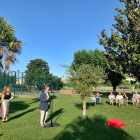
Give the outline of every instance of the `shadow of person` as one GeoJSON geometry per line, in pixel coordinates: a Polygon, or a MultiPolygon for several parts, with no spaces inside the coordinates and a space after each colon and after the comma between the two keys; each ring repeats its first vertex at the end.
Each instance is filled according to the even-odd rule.
{"type": "Polygon", "coordinates": [[[31,103],[28,104],[33,104],[40,101],[39,98],[33,98],[31,103]]]}
{"type": "MultiPolygon", "coordinates": [[[[57,120],[61,115],[64,111],[63,112],[63,108],[62,108],[58,110],[53,113],[52,114],[52,119],[56,117],[58,118],[54,119],[56,120],[52,122],[56,122],[57,120]]],[[[48,119],[45,121],[48,122],[51,120],[51,114],[50,114],[48,119]]]]}
{"type": "Polygon", "coordinates": [[[9,120],[13,120],[18,118],[28,113],[33,111],[39,107],[37,107],[32,109],[31,109],[17,115],[9,118],[9,120]]]}
{"type": "Polygon", "coordinates": [[[16,112],[20,110],[24,110],[30,106],[31,105],[27,104],[23,101],[14,101],[10,103],[10,113],[12,113],[16,112]]]}
{"type": "MultiPolygon", "coordinates": [[[[97,115],[92,118],[88,118],[85,120],[80,119],[82,118],[78,118],[78,119],[73,121],[65,127],[63,131],[54,137],[53,139],[57,140],[61,140],[65,139],[69,140],[73,139],[82,140],[116,140],[134,140],[130,135],[120,128],[110,127],[107,126],[107,121],[105,117],[106,116],[97,115]]],[[[127,127],[126,125],[125,127],[127,127]]]]}

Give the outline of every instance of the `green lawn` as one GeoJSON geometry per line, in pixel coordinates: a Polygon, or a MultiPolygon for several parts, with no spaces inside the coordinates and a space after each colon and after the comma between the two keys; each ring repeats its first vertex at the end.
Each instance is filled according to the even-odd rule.
{"type": "MultiPolygon", "coordinates": [[[[140,107],[133,107],[131,101],[129,101],[129,106],[125,106],[120,108],[113,106],[108,106],[108,98],[102,98],[104,105],[93,106],[95,105],[90,106],[88,99],[87,104],[87,120],[82,120],[82,102],[78,95],[55,95],[53,103],[54,105],[53,122],[58,122],[62,126],[51,128],[45,128],[41,127],[39,122],[40,116],[40,112],[38,109],[39,103],[38,96],[20,97],[20,96],[11,101],[11,106],[9,116],[9,123],[4,123],[0,122],[0,139],[3,140],[94,140],[140,140],[140,107]],[[115,128],[107,126],[107,121],[112,118],[116,118],[124,122],[129,125],[122,128],[115,128]]],[[[50,115],[48,115],[47,123],[50,124],[50,115]]]]}

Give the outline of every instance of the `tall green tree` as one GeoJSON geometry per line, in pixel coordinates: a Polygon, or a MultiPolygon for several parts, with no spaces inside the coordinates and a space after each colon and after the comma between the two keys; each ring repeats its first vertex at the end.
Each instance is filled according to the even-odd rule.
{"type": "Polygon", "coordinates": [[[0,60],[1,58],[0,65],[2,69],[4,64],[4,66],[5,70],[9,69],[10,64],[13,63],[17,62],[18,60],[16,56],[16,55],[21,53],[22,51],[22,49],[23,43],[16,38],[15,36],[15,32],[14,27],[10,25],[10,24],[4,17],[0,17],[0,60]]]}
{"type": "Polygon", "coordinates": [[[91,66],[90,64],[83,64],[79,66],[75,72],[73,68],[72,70],[71,67],[67,67],[67,72],[69,72],[70,78],[69,76],[69,80],[71,84],[75,89],[76,93],[79,94],[79,95],[83,102],[83,119],[86,119],[86,102],[90,95],[93,91],[93,87],[95,87],[99,85],[99,80],[105,79],[106,77],[106,76],[105,72],[103,68],[91,66]]]}
{"type": "Polygon", "coordinates": [[[33,85],[35,86],[41,90],[43,90],[45,85],[51,86],[49,87],[56,90],[57,87],[61,87],[60,88],[63,86],[63,82],[60,80],[62,79],[55,76],[49,72],[50,69],[47,62],[41,59],[36,59],[34,60],[30,60],[30,63],[26,66],[27,70],[24,72],[26,73],[24,79],[25,77],[25,81],[26,85],[31,86],[29,85],[33,85]]]}
{"type": "Polygon", "coordinates": [[[102,50],[97,49],[93,50],[91,49],[87,51],[87,50],[84,49],[80,51],[74,53],[74,59],[72,63],[71,64],[71,69],[74,69],[76,71],[77,67],[78,69],[80,65],[85,64],[90,64],[92,66],[99,66],[104,68],[107,74],[107,78],[106,81],[111,81],[111,85],[112,83],[114,94],[116,90],[116,88],[121,82],[123,78],[124,79],[125,78],[123,74],[115,72],[112,68],[107,65],[110,60],[106,58],[106,56],[102,50]]]}
{"type": "Polygon", "coordinates": [[[104,68],[107,74],[107,78],[106,81],[108,81],[108,79],[111,83],[113,88],[113,92],[115,93],[117,85],[118,86],[121,82],[123,78],[124,80],[125,76],[123,74],[119,73],[117,73],[111,69],[112,68],[107,66],[109,65],[107,65],[110,60],[106,58],[106,56],[102,50],[96,49],[93,51],[94,50],[90,50],[91,53],[93,57],[92,56],[93,60],[93,65],[95,66],[99,66],[104,68]]]}
{"type": "Polygon", "coordinates": [[[91,50],[91,49],[88,51],[91,56],[92,60],[92,64],[95,66],[99,66],[105,68],[107,67],[107,60],[105,56],[104,57],[104,52],[103,51],[96,48],[95,50],[91,50]]]}
{"type": "Polygon", "coordinates": [[[45,81],[46,78],[46,83],[50,82],[52,76],[53,75],[49,73],[49,69],[50,69],[47,62],[41,59],[36,59],[34,60],[30,60],[30,63],[26,66],[27,70],[24,72],[26,73],[25,76],[25,82],[27,85],[31,85],[30,84],[38,86],[38,82],[42,87],[44,85],[45,81]]]}
{"type": "Polygon", "coordinates": [[[84,49],[82,50],[78,50],[78,52],[75,52],[74,55],[74,59],[72,63],[71,62],[71,66],[76,72],[76,70],[80,65],[85,64],[92,64],[92,54],[88,52],[90,51],[88,51],[84,49]]]}
{"type": "Polygon", "coordinates": [[[113,24],[114,29],[115,30],[111,29],[111,35],[109,38],[108,35],[107,36],[106,32],[104,29],[101,33],[101,37],[99,37],[99,44],[104,46],[105,50],[105,54],[108,60],[108,67],[114,72],[120,74],[127,73],[132,74],[140,80],[140,8],[139,3],[135,0],[120,0],[120,2],[124,4],[125,8],[124,10],[118,8],[114,9],[119,13],[116,17],[115,15],[114,18],[116,22],[116,24],[113,24]]]}

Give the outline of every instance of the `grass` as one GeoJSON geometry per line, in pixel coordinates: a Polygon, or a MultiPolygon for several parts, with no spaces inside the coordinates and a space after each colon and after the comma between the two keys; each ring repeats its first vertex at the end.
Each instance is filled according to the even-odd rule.
{"type": "MultiPolygon", "coordinates": [[[[48,128],[44,128],[40,126],[40,111],[38,110],[39,102],[39,96],[33,95],[35,96],[19,96],[12,100],[10,109],[9,118],[9,123],[4,123],[0,122],[0,140],[58,140],[93,140],[91,139],[100,140],[140,140],[140,107],[133,107],[130,99],[129,106],[125,106],[120,108],[113,106],[109,106],[108,99],[106,98],[102,98],[104,105],[94,106],[94,103],[91,107],[88,99],[87,103],[87,120],[82,120],[82,102],[78,95],[59,95],[53,96],[54,100],[53,101],[53,122],[60,123],[61,127],[48,128]],[[122,128],[115,128],[107,126],[107,121],[112,118],[116,118],[124,122],[129,125],[122,128]]],[[[47,119],[47,123],[50,124],[50,113],[47,119]]]]}

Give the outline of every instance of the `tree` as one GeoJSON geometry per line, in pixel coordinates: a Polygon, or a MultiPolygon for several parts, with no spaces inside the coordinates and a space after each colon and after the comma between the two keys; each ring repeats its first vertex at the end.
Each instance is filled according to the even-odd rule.
{"type": "Polygon", "coordinates": [[[28,85],[32,84],[38,86],[38,81],[40,86],[41,85],[42,88],[45,82],[45,78],[46,79],[46,83],[50,82],[52,76],[53,75],[49,73],[49,69],[50,69],[47,62],[41,59],[36,59],[34,60],[30,60],[30,63],[26,66],[27,70],[24,72],[26,73],[25,76],[25,83],[28,85]]]}
{"type": "Polygon", "coordinates": [[[92,57],[91,53],[88,52],[90,51],[88,51],[84,49],[80,51],[79,49],[77,53],[76,51],[74,54],[74,59],[72,63],[71,62],[71,66],[76,72],[76,70],[80,65],[85,64],[92,64],[92,57]]]}
{"type": "Polygon", "coordinates": [[[23,51],[21,51],[23,43],[21,41],[17,40],[17,38],[15,36],[15,32],[14,28],[10,24],[4,17],[0,17],[0,59],[2,60],[3,57],[3,61],[0,62],[1,69],[3,66],[4,65],[5,70],[9,69],[10,64],[13,63],[17,62],[18,60],[16,56],[16,54],[19,54],[23,51]]]}
{"type": "Polygon", "coordinates": [[[116,88],[120,83],[121,83],[122,79],[126,78],[125,77],[123,74],[117,73],[112,70],[110,66],[109,68],[107,64],[110,60],[106,58],[106,55],[104,55],[104,52],[98,49],[96,49],[92,52],[93,58],[93,65],[95,66],[99,66],[104,68],[107,74],[107,76],[106,83],[109,79],[109,82],[110,80],[113,87],[113,91],[115,94],[116,88]]]}
{"type": "Polygon", "coordinates": [[[99,85],[99,80],[101,80],[105,78],[106,78],[105,71],[104,72],[103,68],[91,66],[90,64],[82,64],[84,65],[80,65],[78,69],[76,71],[72,70],[69,66],[69,69],[67,69],[67,73],[68,71],[70,72],[69,75],[71,75],[71,76],[70,78],[69,76],[69,80],[71,84],[72,84],[75,89],[76,93],[78,93],[83,102],[83,119],[86,119],[86,102],[90,95],[93,91],[93,86],[95,87],[99,85]],[[74,75],[72,74],[70,73],[74,73],[74,75]]]}
{"type": "Polygon", "coordinates": [[[89,51],[88,51],[92,58],[92,62],[94,66],[99,66],[105,68],[107,67],[107,60],[105,56],[104,57],[104,52],[103,51],[96,48],[95,50],[90,49],[89,51]]]}
{"type": "Polygon", "coordinates": [[[119,13],[118,15],[114,17],[116,22],[118,23],[114,24],[113,25],[113,26],[115,30],[111,29],[111,35],[112,36],[108,37],[105,30],[104,29],[101,33],[101,39],[99,36],[99,44],[104,46],[105,50],[105,54],[108,60],[108,67],[113,71],[119,74],[128,73],[137,77],[139,81],[140,79],[140,7],[137,1],[135,0],[120,0],[125,6],[126,9],[124,10],[116,8],[115,10],[119,13]]]}
{"type": "Polygon", "coordinates": [[[87,50],[84,49],[80,51],[74,53],[74,59],[71,65],[71,68],[75,70],[76,72],[76,70],[80,65],[85,64],[90,64],[92,66],[99,66],[104,68],[107,74],[107,78],[106,81],[110,80],[113,87],[113,91],[115,94],[116,88],[121,82],[123,78],[124,79],[125,78],[124,75],[116,72],[110,67],[106,64],[111,61],[110,60],[106,58],[106,56],[102,50],[97,49],[93,50],[91,49],[87,51],[87,50]]]}
{"type": "Polygon", "coordinates": [[[121,85],[131,85],[131,83],[127,80],[123,79],[120,84],[121,85]]]}
{"type": "Polygon", "coordinates": [[[45,85],[50,86],[54,89],[56,90],[56,87],[60,86],[61,88],[63,85],[62,81],[61,83],[61,78],[59,78],[50,73],[49,72],[50,69],[47,62],[41,59],[37,59],[33,60],[30,60],[30,63],[26,66],[27,70],[25,72],[25,81],[26,85],[30,86],[34,85],[37,89],[37,86],[40,90],[44,90],[44,87],[45,85]]]}

